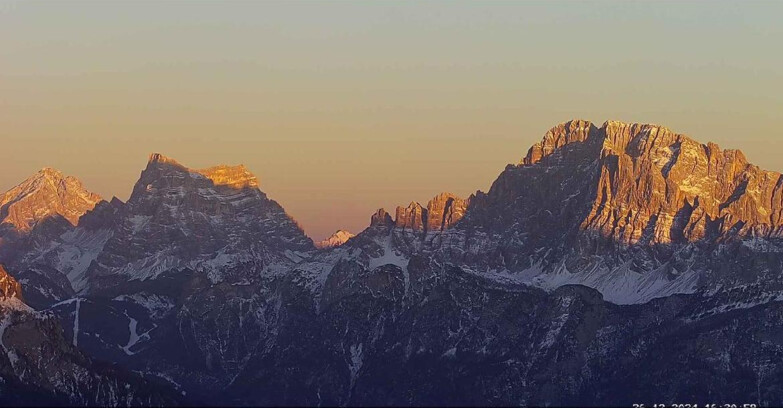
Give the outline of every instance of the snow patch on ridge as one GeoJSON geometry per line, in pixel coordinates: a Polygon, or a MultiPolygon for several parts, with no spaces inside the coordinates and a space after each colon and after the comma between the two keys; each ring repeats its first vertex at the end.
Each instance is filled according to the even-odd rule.
{"type": "Polygon", "coordinates": [[[674,271],[676,278],[670,279],[664,266],[646,273],[638,273],[630,269],[630,262],[615,268],[609,268],[598,264],[589,270],[571,273],[565,265],[561,265],[550,271],[545,271],[540,263],[536,263],[529,268],[518,272],[512,272],[507,270],[480,272],[464,269],[470,273],[485,277],[502,284],[520,284],[532,286],[551,291],[566,285],[582,285],[598,290],[606,301],[620,305],[639,304],[648,302],[656,298],[666,297],[676,294],[691,294],[696,292],[699,274],[689,269],[681,273],[674,271]]]}
{"type": "Polygon", "coordinates": [[[90,231],[83,228],[77,228],[63,234],[42,251],[35,253],[35,257],[30,257],[25,260],[26,263],[33,264],[39,263],[49,265],[66,275],[73,289],[78,293],[82,292],[87,286],[86,272],[89,267],[102,251],[108,241],[113,235],[113,231],[105,229],[94,231],[90,231]]]}
{"type": "Polygon", "coordinates": [[[391,236],[388,236],[380,243],[384,254],[379,257],[369,259],[369,267],[371,271],[385,265],[393,265],[398,267],[402,270],[404,278],[405,292],[407,295],[410,285],[410,275],[408,269],[409,259],[394,249],[391,236]]]}

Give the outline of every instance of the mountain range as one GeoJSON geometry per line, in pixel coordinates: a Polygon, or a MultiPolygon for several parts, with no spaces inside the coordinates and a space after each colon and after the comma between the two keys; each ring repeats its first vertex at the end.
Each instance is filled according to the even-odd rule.
{"type": "Polygon", "coordinates": [[[241,165],[192,169],[160,154],[152,154],[128,201],[101,199],[76,180],[48,167],[0,196],[0,205],[0,404],[133,405],[508,405],[615,406],[674,402],[783,404],[783,176],[750,164],[741,152],[699,142],[658,125],[574,120],[558,125],[501,172],[488,191],[463,197],[441,192],[426,204],[412,202],[389,213],[383,208],[370,215],[369,226],[356,235],[343,231],[315,244],[284,209],[260,190],[256,177],[241,165]]]}

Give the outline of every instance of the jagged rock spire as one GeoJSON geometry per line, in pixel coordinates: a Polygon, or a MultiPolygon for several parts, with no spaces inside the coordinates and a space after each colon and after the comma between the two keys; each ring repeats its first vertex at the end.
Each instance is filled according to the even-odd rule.
{"type": "Polygon", "coordinates": [[[159,153],[152,153],[149,157],[147,168],[142,173],[140,181],[147,182],[148,185],[159,179],[167,179],[176,184],[179,184],[174,179],[183,178],[182,183],[187,183],[185,175],[195,179],[204,178],[210,181],[215,186],[224,186],[237,189],[250,188],[259,188],[258,178],[253,174],[243,165],[230,166],[226,165],[220,165],[202,169],[191,169],[181,164],[176,160],[159,153]]]}
{"type": "Polygon", "coordinates": [[[463,217],[467,209],[467,201],[452,193],[444,192],[436,196],[428,202],[427,209],[427,231],[437,231],[446,229],[452,226],[463,217]]]}
{"type": "Polygon", "coordinates": [[[371,217],[370,227],[381,226],[393,226],[394,222],[393,218],[383,208],[379,208],[371,217]]]}
{"type": "Polygon", "coordinates": [[[444,192],[435,196],[427,203],[426,207],[416,202],[412,202],[406,207],[397,207],[396,212],[396,218],[394,223],[397,228],[406,229],[413,231],[440,231],[452,226],[464,216],[468,205],[467,201],[452,193],[444,192]]]}

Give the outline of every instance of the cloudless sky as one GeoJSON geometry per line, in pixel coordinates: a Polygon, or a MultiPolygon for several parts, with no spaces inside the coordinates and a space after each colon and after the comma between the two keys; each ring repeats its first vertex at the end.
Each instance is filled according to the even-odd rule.
{"type": "Polygon", "coordinates": [[[727,148],[741,148],[752,162],[770,170],[783,171],[783,23],[783,2],[618,2],[302,1],[0,1],[0,192],[8,189],[47,165],[80,178],[91,191],[126,200],[150,152],[161,152],[193,168],[243,163],[260,178],[262,189],[286,208],[316,240],[340,228],[362,231],[374,209],[425,201],[446,190],[465,196],[479,189],[485,191],[507,163],[515,163],[553,125],[577,117],[600,123],[608,119],[661,124],[703,142],[713,141],[727,148]]]}

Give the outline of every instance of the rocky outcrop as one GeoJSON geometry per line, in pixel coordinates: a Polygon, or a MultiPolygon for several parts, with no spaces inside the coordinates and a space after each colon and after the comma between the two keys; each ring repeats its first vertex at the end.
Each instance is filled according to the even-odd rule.
{"type": "Polygon", "coordinates": [[[395,226],[398,228],[411,231],[424,231],[427,224],[427,210],[418,203],[416,202],[412,202],[406,207],[397,207],[395,221],[395,226]]]}
{"type": "Polygon", "coordinates": [[[738,150],[722,150],[713,143],[704,145],[661,126],[631,124],[609,121],[602,128],[606,138],[601,159],[601,174],[595,203],[583,226],[621,242],[669,243],[680,240],[691,241],[739,236],[773,237],[781,235],[783,223],[783,181],[779,173],[765,171],[748,163],[744,155],[738,150]]]}
{"type": "Polygon", "coordinates": [[[235,189],[252,188],[259,188],[258,178],[242,165],[232,166],[221,165],[197,171],[210,180],[217,186],[228,186],[235,189]]]}
{"type": "Polygon", "coordinates": [[[222,281],[228,265],[234,265],[252,260],[259,269],[276,262],[290,262],[291,255],[286,251],[306,251],[314,249],[312,242],[282,207],[258,189],[257,179],[243,167],[218,166],[203,170],[194,170],[160,154],[152,154],[128,201],[122,206],[111,237],[87,273],[92,287],[120,285],[127,279],[153,279],[163,273],[187,268],[207,272],[214,281],[222,281]]]}
{"type": "Polygon", "coordinates": [[[608,120],[599,129],[588,121],[575,120],[557,126],[548,132],[542,141],[536,144],[522,161],[524,166],[536,165],[548,156],[557,158],[538,165],[543,169],[561,165],[558,160],[570,155],[562,152],[564,148],[586,150],[578,144],[600,144],[600,150],[593,150],[598,177],[589,188],[595,192],[590,211],[582,221],[581,228],[622,243],[666,244],[675,241],[688,241],[731,236],[780,236],[783,231],[783,180],[779,173],[762,170],[748,163],[744,155],[738,150],[721,150],[715,143],[702,144],[661,126],[648,124],[632,124],[608,120]]]}
{"type": "Polygon", "coordinates": [[[356,235],[344,230],[338,230],[328,238],[324,240],[315,243],[315,246],[320,249],[325,249],[337,247],[342,245],[355,236],[356,235]]]}
{"type": "Polygon", "coordinates": [[[0,298],[16,298],[22,301],[22,289],[20,284],[14,278],[10,276],[2,265],[0,265],[0,298]]]}
{"type": "Polygon", "coordinates": [[[386,209],[381,208],[376,211],[371,217],[370,227],[389,227],[394,226],[394,221],[392,217],[384,210],[386,209]]]}
{"type": "Polygon", "coordinates": [[[25,256],[37,257],[41,253],[55,246],[54,242],[62,236],[72,232],[82,217],[104,202],[99,196],[86,190],[79,180],[71,176],[65,176],[60,172],[51,168],[45,168],[0,196],[0,262],[19,281],[25,283],[21,289],[24,293],[25,302],[34,307],[43,307],[54,302],[68,298],[74,292],[64,275],[67,271],[58,267],[69,262],[65,259],[78,257],[78,252],[64,253],[62,257],[51,257],[41,263],[37,258],[34,267],[25,256]]]}
{"type": "Polygon", "coordinates": [[[538,163],[541,159],[550,155],[559,149],[568,144],[585,142],[590,137],[596,137],[598,130],[591,122],[583,120],[572,120],[555,126],[547,132],[541,142],[538,142],[531,147],[526,156],[519,162],[524,165],[530,165],[538,163]]]}
{"type": "Polygon", "coordinates": [[[436,196],[428,202],[427,209],[427,231],[441,231],[451,227],[464,216],[468,206],[467,201],[451,193],[445,192],[436,196]]]}
{"type": "Polygon", "coordinates": [[[7,228],[11,228],[20,233],[26,233],[44,221],[57,217],[67,220],[71,225],[76,225],[80,217],[93,208],[101,201],[101,197],[86,190],[77,178],[70,176],[65,176],[60,172],[51,168],[44,168],[28,179],[0,196],[0,224],[7,228]]]}
{"type": "Polygon", "coordinates": [[[463,217],[467,209],[468,205],[467,201],[451,193],[445,192],[437,195],[427,203],[426,207],[416,202],[412,202],[406,207],[397,207],[396,212],[395,226],[400,229],[412,231],[429,232],[442,231],[452,226],[463,217]]]}
{"type": "Polygon", "coordinates": [[[642,303],[658,297],[753,284],[777,286],[783,284],[780,272],[782,246],[781,235],[781,175],[749,164],[741,151],[723,150],[713,143],[703,144],[658,125],[608,121],[598,128],[586,121],[573,121],[554,127],[518,164],[507,166],[486,195],[476,194],[463,220],[433,250],[447,262],[454,262],[455,256],[471,270],[507,271],[522,282],[546,288],[578,283],[598,289],[606,299],[616,303],[642,303]]]}

